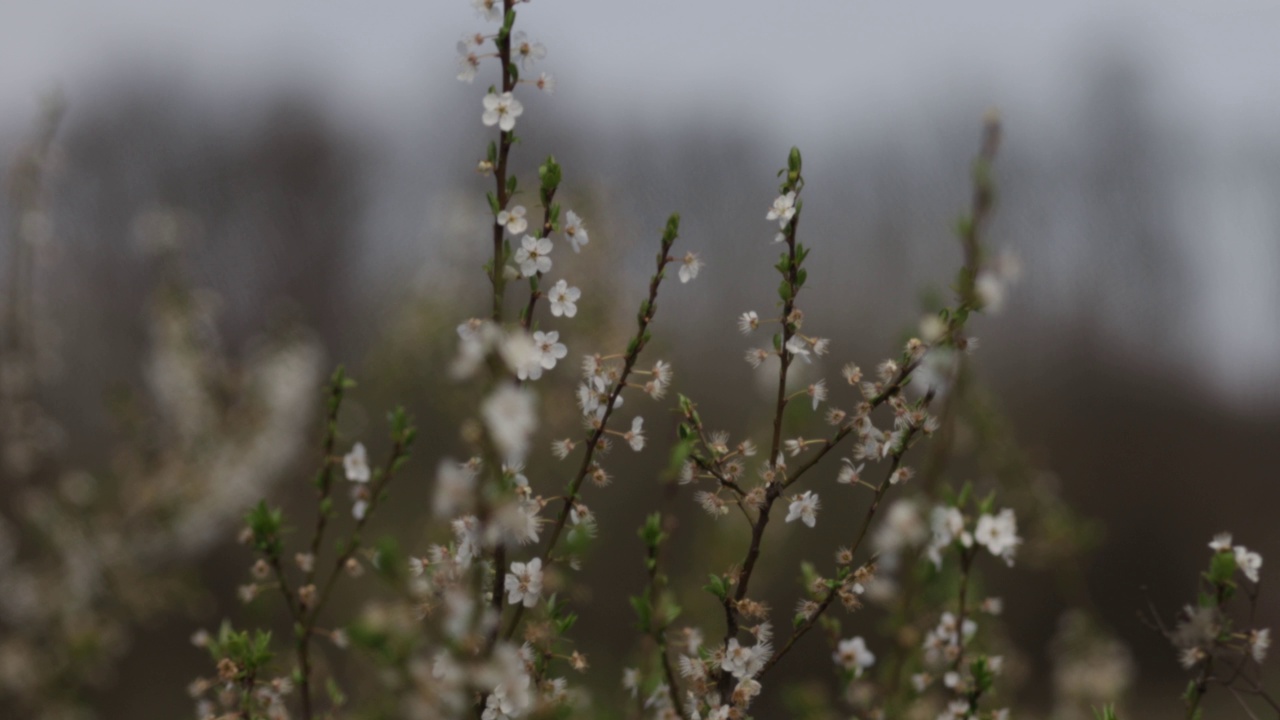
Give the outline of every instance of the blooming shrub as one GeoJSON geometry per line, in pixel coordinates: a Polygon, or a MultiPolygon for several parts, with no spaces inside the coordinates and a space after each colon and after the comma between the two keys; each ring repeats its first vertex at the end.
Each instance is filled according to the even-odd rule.
{"type": "MultiPolygon", "coordinates": [[[[744,353],[752,369],[774,375],[776,391],[761,437],[732,438],[700,411],[695,392],[679,388],[672,365],[647,353],[664,288],[672,278],[691,284],[705,267],[701,252],[680,247],[680,216],[672,213],[659,232],[653,270],[626,346],[600,351],[570,332],[580,305],[592,301],[560,270],[565,248],[590,253],[588,221],[558,201],[565,177],[554,156],[539,164],[533,190],[521,183],[518,131],[531,121],[517,95],[555,88],[548,74],[529,76],[548,51],[516,28],[516,1],[471,0],[487,28],[459,41],[458,80],[471,83],[494,65],[501,79],[481,96],[481,124],[498,132],[477,167],[492,182],[486,278],[492,300],[484,316],[460,320],[451,376],[470,390],[475,407],[434,476],[433,520],[444,530],[422,553],[403,554],[395,542],[365,540],[368,523],[394,488],[418,436],[403,410],[391,413],[391,452],[373,467],[363,444],[337,437],[337,419],[352,384],[340,368],[330,381],[315,525],[299,541],[287,535],[284,513],[263,503],[250,513],[245,537],[259,555],[243,597],[278,597],[294,630],[288,642],[230,627],[199,637],[217,662],[218,674],[193,685],[201,717],[313,717],[333,715],[348,701],[337,673],[320,669],[322,638],[341,649],[359,646],[382,672],[374,714],[424,718],[478,716],[484,720],[612,714],[580,679],[591,664],[574,643],[574,587],[593,582],[581,573],[583,552],[602,531],[587,501],[606,489],[628,452],[668,452],[665,497],[700,507],[708,523],[735,524],[745,544],[738,562],[706,567],[705,595],[693,599],[670,583],[665,562],[676,512],[664,500],[640,528],[647,582],[630,600],[639,638],[638,663],[622,673],[622,714],[688,720],[750,718],[778,687],[773,669],[802,653],[830,655],[831,691],[788,696],[793,717],[825,717],[840,711],[864,718],[1006,719],[1013,690],[999,619],[1006,601],[982,594],[984,571],[1016,566],[1023,550],[1051,559],[1047,531],[1024,536],[1026,523],[1072,525],[1060,499],[1040,485],[962,482],[954,473],[959,419],[984,412],[968,367],[978,346],[970,320],[1001,306],[1017,264],[986,246],[984,232],[994,205],[1000,122],[988,116],[973,166],[971,206],[956,224],[961,260],[950,303],[929,309],[900,350],[868,371],[848,362],[837,376],[796,384],[797,362],[820,373],[833,344],[812,325],[835,327],[839,318],[808,318],[801,306],[812,248],[802,242],[805,178],[802,152],[791,148],[774,199],[760,202],[763,236],[781,249],[774,310],[745,310],[736,321],[743,336],[768,335],[744,353]],[[778,502],[800,532],[837,522],[848,538],[824,564],[766,554],[778,502]],[[372,568],[393,591],[359,618],[328,617],[334,585],[372,568]],[[760,599],[752,582],[761,563],[792,563],[802,580],[793,607],[780,612],[760,599]],[[547,406],[577,405],[581,428],[556,428],[548,459],[532,445],[547,406]],[[580,378],[573,396],[537,390],[544,376],[562,373],[574,344],[580,378]],[[666,408],[680,418],[674,439],[646,431],[645,415],[666,408]],[[681,605],[709,600],[719,607],[717,622],[685,621],[681,605]],[[351,519],[333,554],[324,551],[342,515],[351,519]],[[550,475],[568,479],[561,490],[541,481],[550,475]],[[882,608],[872,623],[864,605],[882,608]]],[[[1183,664],[1199,674],[1186,695],[1190,714],[1214,683],[1265,696],[1254,669],[1270,643],[1266,629],[1236,629],[1223,614],[1239,569],[1256,589],[1258,557],[1218,540],[1206,598],[1167,636],[1182,649],[1183,664]]],[[[1082,613],[1066,617],[1058,639],[1055,717],[1111,716],[1132,675],[1128,654],[1082,613]]],[[[996,427],[969,448],[976,461],[1003,453],[1005,466],[1025,464],[996,427]]]]}
{"type": "MultiPolygon", "coordinates": [[[[344,436],[339,421],[357,385],[340,366],[325,383],[314,514],[287,511],[264,500],[250,508],[239,540],[255,554],[239,594],[244,604],[276,603],[289,618],[285,631],[247,615],[191,638],[212,657],[211,670],[188,686],[199,718],[381,717],[448,718],[641,717],[720,720],[768,716],[1008,720],[1026,669],[1001,620],[1007,599],[988,594],[985,576],[1077,556],[1087,549],[1087,529],[1014,446],[971,375],[979,345],[970,324],[1000,308],[1018,269],[1013,257],[987,247],[1002,126],[987,116],[971,171],[971,203],[954,227],[960,258],[949,302],[904,314],[910,336],[868,369],[830,357],[841,317],[807,317],[803,304],[813,246],[803,243],[805,167],[798,147],[787,154],[775,197],[743,201],[762,215],[759,242],[779,249],[777,291],[735,319],[748,347],[730,351],[775,387],[761,426],[735,439],[651,348],[653,323],[672,281],[692,285],[715,260],[683,245],[679,213],[659,223],[651,275],[626,342],[611,348],[573,325],[596,298],[564,270],[566,253],[592,253],[589,221],[560,201],[565,172],[552,155],[532,169],[521,158],[525,92],[553,92],[556,80],[538,68],[549,50],[516,28],[517,0],[469,0],[486,26],[458,42],[458,80],[471,84],[495,66],[500,79],[479,97],[480,124],[495,133],[476,169],[490,183],[484,278],[491,300],[478,317],[458,317],[448,374],[471,398],[455,436],[431,438],[447,455],[430,473],[411,459],[422,441],[407,411],[391,411],[386,452],[373,438],[344,436]],[[627,607],[590,610],[634,616],[636,642],[621,678],[600,682],[575,635],[581,590],[595,583],[583,560],[604,528],[589,505],[640,452],[668,460],[639,535],[644,577],[627,607]],[[671,582],[671,546],[690,508],[723,539],[732,562],[694,556],[707,583],[698,590],[671,582]],[[420,514],[429,542],[376,536],[375,525],[407,474],[431,477],[432,504],[420,514]],[[820,563],[776,551],[787,532],[807,540],[838,526],[843,544],[823,548],[820,563]],[[769,564],[800,580],[786,608],[770,607],[761,576],[769,564]],[[377,579],[375,596],[354,616],[335,598],[338,587],[377,579]],[[777,667],[819,657],[828,675],[789,684],[777,667]],[[678,419],[672,434],[645,420],[669,415],[678,419]],[[569,407],[577,417],[566,427],[552,421],[569,407]],[[575,377],[569,394],[547,381],[575,377]],[[548,448],[535,443],[538,431],[556,434],[548,448]]],[[[230,393],[195,293],[179,281],[156,296],[149,384],[171,449],[156,461],[141,450],[124,454],[133,479],[110,489],[120,498],[141,498],[117,528],[113,506],[88,503],[80,485],[64,482],[60,499],[35,492],[20,514],[21,530],[54,538],[38,563],[18,561],[0,524],[0,567],[9,583],[0,605],[8,635],[0,646],[0,681],[30,709],[112,660],[100,638],[119,635],[169,588],[147,577],[153,569],[229,534],[230,520],[279,474],[313,413],[305,388],[319,383],[317,350],[305,339],[272,349],[239,371],[244,381],[230,393]],[[100,575],[133,590],[110,596],[83,592],[100,575]],[[93,652],[69,658],[79,637],[94,638],[93,652]],[[70,598],[43,608],[35,597],[70,598]]],[[[1263,558],[1219,535],[1197,600],[1168,625],[1154,606],[1148,618],[1192,676],[1184,696],[1187,717],[1197,717],[1205,694],[1217,687],[1280,713],[1260,676],[1271,635],[1253,622],[1263,558]]],[[[1053,645],[1053,719],[1113,718],[1134,673],[1129,653],[1083,607],[1064,616],[1053,645]]],[[[6,454],[22,468],[44,448],[6,415],[6,454]]],[[[26,404],[31,357],[10,352],[3,390],[26,404]]],[[[176,220],[161,212],[142,227],[160,249],[172,244],[176,220]]]]}

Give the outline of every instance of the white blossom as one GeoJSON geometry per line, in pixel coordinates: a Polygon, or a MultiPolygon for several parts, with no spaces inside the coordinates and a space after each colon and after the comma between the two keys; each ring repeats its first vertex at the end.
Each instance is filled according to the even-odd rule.
{"type": "Polygon", "coordinates": [[[1263,561],[1259,553],[1249,551],[1245,546],[1235,546],[1234,551],[1237,565],[1249,580],[1256,583],[1259,582],[1259,571],[1263,561]]]}
{"type": "Polygon", "coordinates": [[[784,520],[788,523],[798,519],[811,528],[816,525],[816,514],[820,507],[818,495],[810,491],[806,491],[790,501],[788,514],[784,520]]]}
{"type": "Polygon", "coordinates": [[[548,273],[553,265],[549,255],[553,248],[552,241],[548,238],[535,238],[526,234],[522,239],[521,246],[516,252],[514,258],[519,265],[521,273],[527,277],[531,277],[538,273],[548,273]]]}
{"type": "Polygon", "coordinates": [[[558,360],[564,358],[567,354],[567,347],[559,341],[559,331],[534,331],[533,340],[539,354],[538,360],[541,370],[550,370],[554,368],[558,360]]]}
{"type": "Polygon", "coordinates": [[[681,261],[681,265],[678,271],[678,275],[682,283],[687,283],[691,280],[696,278],[703,265],[703,263],[697,254],[688,251],[681,261]]]}
{"type": "Polygon", "coordinates": [[[783,195],[777,197],[773,202],[771,207],[766,216],[766,220],[779,220],[779,227],[785,227],[788,222],[795,216],[796,212],[795,204],[796,194],[793,190],[783,195]]]}
{"type": "Polygon", "coordinates": [[[581,296],[580,288],[568,286],[566,280],[560,279],[548,292],[552,316],[573,318],[577,312],[577,302],[581,296]]]}
{"type": "Polygon", "coordinates": [[[496,224],[505,226],[508,233],[514,236],[524,232],[528,226],[528,221],[526,217],[527,212],[525,207],[521,205],[517,205],[509,210],[501,210],[496,217],[496,224]]]}
{"type": "Polygon", "coordinates": [[[473,7],[482,19],[486,21],[493,22],[500,21],[502,17],[503,3],[499,0],[470,0],[473,7]]]}
{"type": "Polygon", "coordinates": [[[589,243],[589,236],[584,224],[582,218],[571,210],[566,213],[566,221],[562,230],[575,253],[580,252],[581,247],[589,243]]]}
{"type": "Polygon", "coordinates": [[[853,671],[856,677],[860,677],[864,670],[872,666],[875,661],[875,655],[867,649],[864,639],[860,636],[842,640],[838,643],[836,651],[833,655],[833,659],[836,664],[848,671],[853,671]]]}
{"type": "Polygon", "coordinates": [[[631,429],[624,436],[632,449],[637,452],[642,451],[645,443],[645,437],[643,433],[643,417],[637,415],[632,422],[631,429]]]}
{"type": "Polygon", "coordinates": [[[816,411],[820,403],[826,401],[828,393],[825,380],[820,380],[815,383],[810,385],[807,390],[807,394],[812,398],[812,409],[816,411]]]}
{"type": "Polygon", "coordinates": [[[809,343],[802,337],[797,335],[790,338],[786,344],[785,349],[794,356],[799,356],[810,362],[810,354],[809,343]]]}
{"type": "Polygon", "coordinates": [[[856,484],[860,479],[860,475],[865,467],[865,463],[855,465],[849,458],[842,458],[842,466],[837,476],[837,482],[843,484],[856,484]]]}
{"type": "Polygon", "coordinates": [[[740,331],[744,334],[749,334],[759,326],[759,315],[754,311],[749,311],[744,313],[739,317],[738,326],[740,331]]]}
{"type": "Polygon", "coordinates": [[[500,95],[490,92],[483,99],[484,111],[482,115],[482,122],[486,126],[498,125],[501,131],[509,132],[514,128],[516,120],[523,112],[523,105],[513,97],[511,92],[505,92],[500,95]]]}
{"type": "Polygon", "coordinates": [[[520,62],[521,67],[527,69],[535,62],[544,58],[547,53],[546,47],[541,43],[529,41],[525,32],[519,31],[513,35],[511,45],[511,58],[520,62]]]}
{"type": "Polygon", "coordinates": [[[979,544],[987,548],[992,554],[1002,558],[1011,566],[1017,549],[1022,542],[1017,533],[1016,518],[1013,509],[1004,509],[997,515],[984,514],[978,520],[974,534],[974,540],[979,544]]]}
{"type": "Polygon", "coordinates": [[[482,414],[491,437],[504,457],[516,463],[523,459],[527,451],[529,439],[537,423],[534,408],[534,395],[528,391],[510,384],[505,384],[483,401],[482,414]]]}
{"type": "Polygon", "coordinates": [[[465,39],[457,44],[458,55],[457,60],[458,69],[457,80],[471,84],[476,76],[479,68],[480,58],[465,39]]]}
{"type": "Polygon", "coordinates": [[[359,483],[367,483],[371,478],[371,471],[367,461],[367,455],[365,447],[361,442],[357,442],[349,453],[342,458],[346,477],[349,481],[359,483]]]}
{"type": "Polygon", "coordinates": [[[542,562],[540,558],[534,558],[527,563],[515,562],[511,563],[510,570],[505,576],[504,587],[508,596],[508,602],[512,605],[522,604],[529,609],[537,604],[541,593],[543,581],[542,562]]]}
{"type": "Polygon", "coordinates": [[[1269,629],[1264,628],[1251,631],[1248,641],[1251,654],[1255,661],[1260,663],[1264,661],[1268,651],[1271,642],[1269,629]]]}

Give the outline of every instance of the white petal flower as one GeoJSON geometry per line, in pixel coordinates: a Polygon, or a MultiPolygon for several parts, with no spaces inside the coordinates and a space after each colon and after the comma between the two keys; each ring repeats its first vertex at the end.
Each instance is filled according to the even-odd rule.
{"type": "Polygon", "coordinates": [[[567,347],[563,344],[558,342],[559,336],[558,331],[535,331],[532,338],[539,351],[541,369],[550,370],[554,368],[558,360],[564,358],[567,354],[567,347]]]}
{"type": "Polygon", "coordinates": [[[505,384],[483,401],[482,414],[491,437],[504,457],[510,462],[522,462],[528,448],[529,439],[538,422],[534,410],[534,396],[527,390],[509,384],[505,384]]]}
{"type": "Polygon", "coordinates": [[[1263,561],[1259,553],[1249,551],[1245,546],[1236,546],[1234,549],[1237,565],[1249,580],[1255,583],[1259,582],[1259,571],[1263,561]]]}
{"type": "Polygon", "coordinates": [[[486,21],[493,22],[500,21],[502,17],[503,3],[499,0],[471,0],[471,4],[481,18],[486,21]]]}
{"type": "Polygon", "coordinates": [[[1216,552],[1230,551],[1232,548],[1232,541],[1233,537],[1231,533],[1220,533],[1214,537],[1208,546],[1216,552]]]}
{"type": "Polygon", "coordinates": [[[815,412],[820,403],[826,401],[828,393],[825,380],[820,380],[815,383],[810,385],[807,390],[807,394],[812,398],[812,407],[815,412]]]}
{"type": "Polygon", "coordinates": [[[632,449],[637,452],[643,450],[645,439],[643,432],[643,417],[638,416],[633,419],[631,430],[624,435],[624,439],[626,439],[632,449]]]}
{"type": "Polygon", "coordinates": [[[1004,559],[1008,564],[1012,566],[1016,550],[1023,540],[1017,536],[1016,518],[1012,509],[1004,509],[996,516],[984,514],[979,519],[973,537],[974,541],[988,549],[991,553],[1004,559]]]}
{"type": "Polygon", "coordinates": [[[577,302],[581,296],[581,292],[579,288],[568,286],[566,280],[560,279],[547,294],[550,301],[552,315],[556,317],[563,317],[573,318],[577,312],[577,302]]]}
{"type": "Polygon", "coordinates": [[[816,514],[820,507],[818,495],[810,491],[806,491],[799,496],[794,498],[790,502],[788,514],[784,520],[788,523],[798,519],[811,528],[816,525],[816,514]]]}
{"type": "Polygon", "coordinates": [[[349,481],[360,483],[368,483],[371,477],[371,471],[367,463],[367,457],[366,450],[362,443],[357,442],[349,453],[344,456],[343,461],[345,475],[349,481]]]}
{"type": "Polygon", "coordinates": [[[696,253],[688,252],[681,261],[681,265],[678,272],[679,277],[682,283],[687,283],[696,277],[704,264],[696,253]]]}
{"type": "Polygon", "coordinates": [[[554,77],[543,71],[532,83],[539,89],[549,94],[554,92],[555,86],[555,81],[554,77]]]}
{"type": "Polygon", "coordinates": [[[506,574],[504,584],[508,597],[508,602],[513,605],[522,604],[527,608],[533,608],[537,603],[541,593],[543,581],[542,564],[540,558],[534,558],[527,563],[513,562],[510,567],[510,572],[506,574]]]}
{"type": "Polygon", "coordinates": [[[532,42],[528,39],[525,32],[517,32],[512,36],[511,49],[511,57],[520,63],[522,68],[527,69],[535,62],[544,58],[548,52],[542,43],[532,42]]]}
{"type": "Polygon", "coordinates": [[[502,131],[509,132],[514,128],[516,120],[523,112],[523,105],[513,97],[511,92],[505,92],[500,95],[490,92],[483,99],[484,111],[482,115],[482,122],[486,126],[498,125],[502,131]]]}
{"type": "Polygon", "coordinates": [[[875,655],[868,650],[861,636],[840,641],[833,656],[835,663],[846,670],[853,671],[855,675],[860,677],[863,671],[873,665],[875,661],[875,655]]]}
{"type": "Polygon", "coordinates": [[[780,227],[785,227],[787,223],[795,216],[796,210],[795,205],[796,193],[792,191],[776,198],[766,216],[766,220],[778,220],[780,227]]]}
{"type": "Polygon", "coordinates": [[[522,274],[527,277],[531,277],[539,273],[548,273],[553,265],[549,255],[553,248],[551,240],[547,238],[534,238],[526,234],[522,240],[522,244],[515,254],[515,260],[519,265],[522,274]]]}
{"type": "Polygon", "coordinates": [[[791,338],[786,344],[785,349],[791,354],[804,358],[807,362],[811,362],[809,344],[803,337],[796,335],[791,338]]]}
{"type": "Polygon", "coordinates": [[[1270,645],[1270,633],[1269,629],[1259,629],[1251,631],[1248,641],[1251,653],[1255,661],[1260,663],[1264,661],[1270,645]]]}
{"type": "Polygon", "coordinates": [[[499,212],[496,218],[496,224],[505,226],[508,233],[512,235],[517,235],[524,232],[528,226],[528,222],[526,218],[527,211],[524,206],[518,205],[508,210],[504,210],[499,212]]]}
{"type": "Polygon", "coordinates": [[[568,211],[563,229],[564,233],[575,253],[580,252],[581,247],[586,245],[589,241],[588,233],[583,222],[582,218],[572,211],[568,211]]]}
{"type": "Polygon", "coordinates": [[[738,325],[739,329],[744,335],[750,333],[759,327],[759,315],[754,311],[749,311],[742,314],[739,318],[738,325]]]}
{"type": "Polygon", "coordinates": [[[460,81],[471,83],[476,76],[479,68],[480,60],[479,56],[466,41],[458,42],[457,48],[458,52],[457,63],[459,71],[456,78],[460,81]]]}

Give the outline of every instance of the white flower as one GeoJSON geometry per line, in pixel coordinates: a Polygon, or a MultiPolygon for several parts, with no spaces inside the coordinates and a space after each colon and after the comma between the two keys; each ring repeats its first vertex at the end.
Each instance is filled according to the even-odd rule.
{"type": "Polygon", "coordinates": [[[854,671],[855,675],[860,677],[863,671],[873,665],[875,661],[875,655],[868,650],[861,636],[839,641],[837,651],[832,655],[835,663],[846,670],[854,671]]]}
{"type": "Polygon", "coordinates": [[[502,19],[503,3],[499,0],[471,0],[472,5],[479,15],[481,19],[491,22],[495,22],[502,19]]]}
{"type": "Polygon", "coordinates": [[[778,220],[780,227],[784,227],[795,215],[796,211],[795,204],[796,193],[792,191],[776,198],[766,216],[766,220],[778,220]]]}
{"type": "Polygon", "coordinates": [[[360,521],[364,519],[369,508],[370,502],[370,493],[368,485],[364,484],[357,484],[351,486],[349,493],[352,501],[352,515],[355,520],[360,521]]]}
{"type": "Polygon", "coordinates": [[[508,602],[513,605],[521,603],[528,608],[535,607],[541,594],[543,579],[541,558],[534,558],[527,563],[513,562],[510,567],[510,572],[505,575],[504,587],[508,595],[508,602]]]}
{"type": "Polygon", "coordinates": [[[1234,549],[1236,560],[1238,566],[1248,579],[1255,583],[1259,582],[1259,571],[1263,561],[1259,553],[1249,551],[1245,546],[1236,546],[1234,549]]]}
{"type": "Polygon", "coordinates": [[[819,404],[827,399],[827,388],[824,380],[821,380],[809,386],[806,393],[812,398],[812,407],[815,412],[819,404]]]}
{"type": "Polygon", "coordinates": [[[624,435],[624,439],[626,439],[632,449],[637,452],[643,450],[645,439],[643,432],[643,417],[637,415],[633,420],[631,430],[624,435]]]}
{"type": "Polygon", "coordinates": [[[362,443],[357,442],[349,453],[342,458],[346,477],[349,481],[360,483],[368,483],[371,477],[371,471],[367,463],[367,457],[366,450],[362,443]]]}
{"type": "Polygon", "coordinates": [[[1216,552],[1230,551],[1232,548],[1232,541],[1233,537],[1231,533],[1220,533],[1212,539],[1208,546],[1216,552]]]}
{"type": "Polygon", "coordinates": [[[752,647],[742,646],[736,638],[732,638],[727,645],[721,665],[722,670],[729,672],[735,677],[740,679],[752,677],[759,673],[772,650],[768,643],[762,642],[752,647]]]}
{"type": "Polygon", "coordinates": [[[531,277],[538,273],[545,273],[550,271],[552,264],[549,254],[553,248],[551,240],[547,238],[534,238],[526,234],[522,240],[522,247],[515,252],[515,259],[520,267],[521,273],[527,277],[531,277]]]}
{"type": "Polygon", "coordinates": [[[556,317],[564,316],[570,318],[574,317],[577,312],[576,303],[581,296],[580,289],[568,286],[566,280],[560,279],[547,294],[550,301],[552,315],[556,317]]]}
{"type": "Polygon", "coordinates": [[[521,462],[527,451],[529,439],[537,423],[534,408],[534,395],[527,390],[509,384],[505,384],[483,401],[482,414],[490,435],[505,459],[511,462],[521,462]]]}
{"type": "Polygon", "coordinates": [[[534,342],[539,351],[539,361],[541,369],[550,370],[554,368],[558,360],[564,358],[567,354],[567,347],[563,344],[558,342],[559,335],[558,331],[535,331],[533,335],[534,342]]]}
{"type": "Polygon", "coordinates": [[[503,210],[499,212],[496,218],[496,224],[505,226],[508,233],[512,235],[517,235],[525,231],[528,226],[525,207],[521,205],[517,205],[509,210],[503,210]]]}
{"type": "Polygon", "coordinates": [[[983,271],[978,274],[974,284],[974,290],[982,305],[983,310],[996,315],[1003,309],[1005,290],[1003,280],[993,271],[983,271]]]}
{"type": "Polygon", "coordinates": [[[992,554],[1003,558],[1009,565],[1013,565],[1013,559],[1017,548],[1022,542],[1017,533],[1016,518],[1013,509],[1005,509],[995,516],[984,514],[978,520],[973,539],[979,544],[986,547],[992,554]]]}
{"type": "Polygon", "coordinates": [[[793,355],[799,356],[804,358],[806,362],[810,362],[809,356],[810,354],[809,345],[803,337],[796,335],[791,338],[786,344],[785,349],[793,355]]]}
{"type": "Polygon", "coordinates": [[[1271,642],[1269,629],[1260,629],[1251,631],[1248,641],[1251,654],[1255,661],[1261,663],[1265,658],[1271,642]]]}
{"type": "Polygon", "coordinates": [[[744,313],[739,317],[738,326],[740,330],[744,335],[749,334],[759,326],[759,319],[758,314],[754,311],[749,311],[744,313]]]}
{"type": "Polygon", "coordinates": [[[754,348],[746,351],[745,356],[746,361],[750,364],[753,369],[758,369],[773,353],[764,348],[754,348]]]}
{"type": "Polygon", "coordinates": [[[859,481],[861,473],[865,467],[865,463],[854,465],[852,461],[847,458],[842,458],[843,465],[840,470],[837,477],[837,482],[843,484],[854,484],[859,481]]]}
{"type": "Polygon", "coordinates": [[[457,44],[458,57],[457,58],[457,63],[459,70],[457,80],[469,83],[473,82],[479,68],[480,60],[479,56],[473,50],[468,41],[465,39],[457,44]]]}
{"type": "Polygon", "coordinates": [[[811,528],[816,525],[816,514],[820,507],[818,495],[810,491],[806,491],[790,501],[789,512],[785,519],[788,523],[798,519],[811,528]]]}
{"type": "Polygon", "coordinates": [[[696,278],[703,264],[700,258],[694,253],[688,251],[681,262],[681,267],[679,268],[678,275],[682,283],[687,283],[692,279],[696,278]]]}
{"type": "Polygon", "coordinates": [[[622,686],[630,692],[633,698],[637,697],[640,681],[640,674],[638,668],[625,668],[623,672],[622,686]]]}
{"type": "Polygon", "coordinates": [[[539,89],[550,94],[554,92],[555,85],[555,81],[554,77],[545,72],[541,72],[538,77],[532,83],[539,89]]]}
{"type": "Polygon", "coordinates": [[[530,42],[525,32],[516,32],[512,38],[511,53],[512,59],[520,62],[522,68],[528,69],[533,63],[544,58],[548,52],[542,43],[530,42]]]}
{"type": "Polygon", "coordinates": [[[514,99],[511,92],[505,92],[500,95],[490,92],[483,99],[484,112],[482,116],[482,122],[486,126],[498,125],[502,131],[509,132],[514,128],[516,120],[523,112],[523,106],[519,101],[514,99]]]}
{"type": "MultiPolygon", "coordinates": [[[[596,418],[602,418],[607,409],[611,394],[611,387],[602,376],[596,375],[591,377],[579,386],[577,393],[578,397],[578,403],[584,415],[590,416],[594,414],[596,418]]],[[[613,403],[613,408],[619,407],[624,403],[620,393],[613,403]]]]}
{"type": "Polygon", "coordinates": [[[568,211],[563,231],[575,253],[580,252],[581,246],[585,246],[589,241],[588,233],[583,222],[582,218],[572,211],[568,211]]]}

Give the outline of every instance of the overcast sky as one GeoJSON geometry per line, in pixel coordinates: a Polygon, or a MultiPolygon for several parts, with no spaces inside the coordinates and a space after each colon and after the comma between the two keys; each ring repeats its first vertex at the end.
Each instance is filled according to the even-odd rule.
{"type": "MultiPolygon", "coordinates": [[[[1195,136],[1205,155],[1204,190],[1189,193],[1204,205],[1187,207],[1187,219],[1204,238],[1200,318],[1208,360],[1243,377],[1276,377],[1273,359],[1280,351],[1280,261],[1276,253],[1277,199],[1260,194],[1224,160],[1247,154],[1255,137],[1280,146],[1280,2],[1273,0],[1079,0],[1064,2],[1009,0],[534,0],[520,26],[550,48],[545,68],[558,78],[555,102],[597,123],[632,121],[670,127],[696,115],[700,122],[735,124],[783,146],[808,138],[924,121],[919,110],[951,107],[959,98],[976,107],[999,106],[1024,142],[1048,142],[1073,132],[1071,110],[1084,92],[1092,53],[1123,51],[1144,73],[1149,106],[1175,130],[1195,136]]],[[[478,88],[454,81],[455,42],[464,31],[486,29],[466,0],[3,0],[0,23],[0,134],[27,129],[38,97],[57,85],[74,101],[131,75],[156,75],[231,113],[284,86],[303,86],[352,122],[396,133],[414,132],[430,113],[471,101],[479,118],[478,88]]]]}
{"type": "MultiPolygon", "coordinates": [[[[974,79],[1002,89],[1004,105],[1035,107],[1047,114],[1071,97],[1081,52],[1101,42],[1132,47],[1156,74],[1154,92],[1172,111],[1195,121],[1262,126],[1280,123],[1280,83],[1275,82],[1280,32],[1280,4],[1271,0],[1077,0],[1069,2],[917,0],[535,0],[521,26],[552,49],[548,62],[563,87],[600,100],[593,111],[644,118],[670,112],[684,101],[721,102],[728,121],[735,113],[772,127],[779,119],[844,127],[839,97],[856,97],[864,107],[900,105],[974,79]]],[[[242,92],[291,80],[305,80],[347,108],[374,112],[440,91],[451,75],[454,42],[464,29],[482,27],[466,0],[217,0],[8,0],[0,12],[0,103],[8,123],[54,82],[74,93],[104,79],[104,69],[120,64],[181,74],[204,92],[242,92]]]]}

